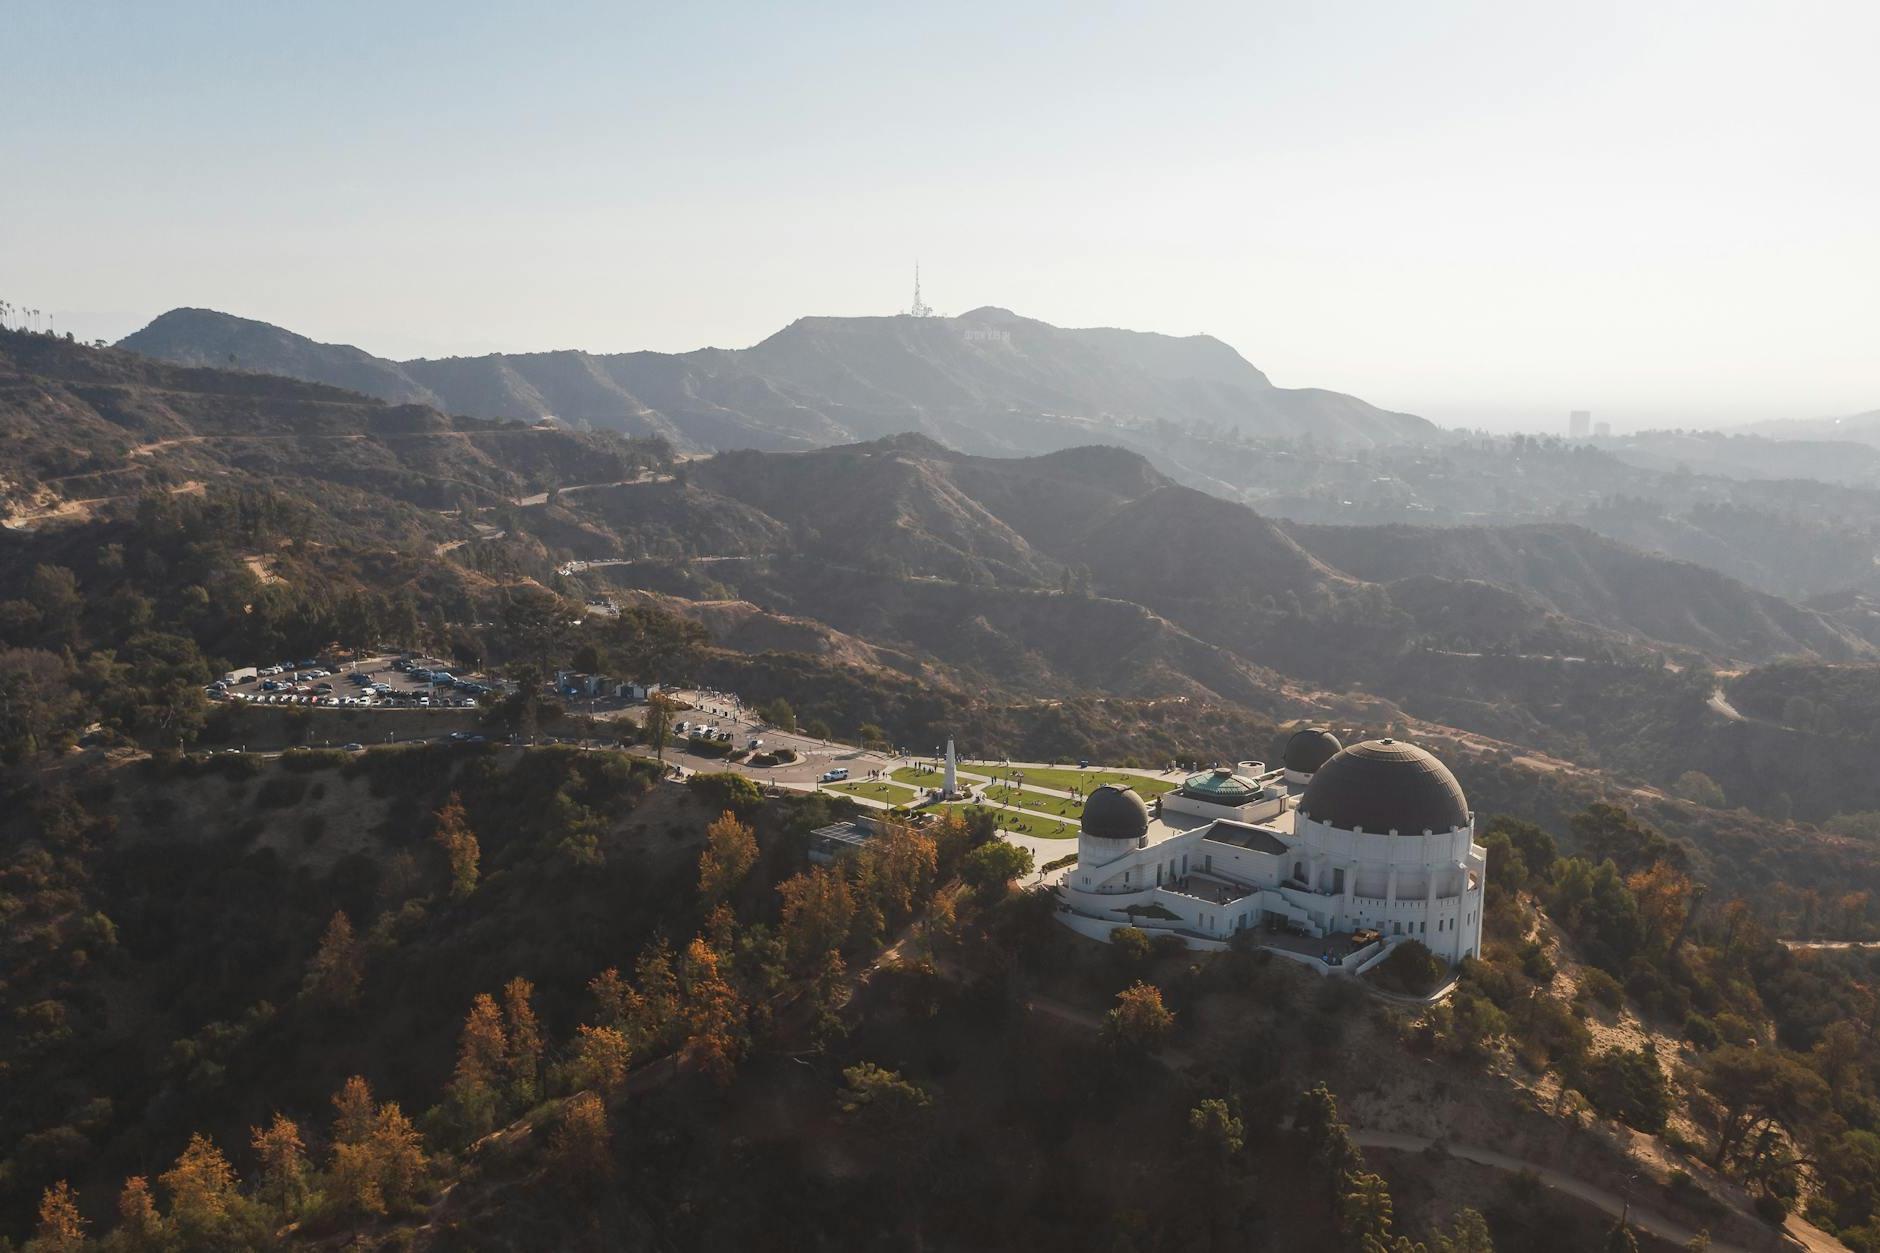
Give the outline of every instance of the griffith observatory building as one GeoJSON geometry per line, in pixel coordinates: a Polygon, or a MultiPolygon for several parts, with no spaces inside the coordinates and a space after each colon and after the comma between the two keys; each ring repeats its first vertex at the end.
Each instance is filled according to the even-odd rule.
{"type": "Polygon", "coordinates": [[[1077,855],[1059,887],[1059,920],[1081,933],[1103,940],[1119,925],[1178,937],[1191,949],[1219,949],[1238,932],[1254,931],[1254,942],[1354,974],[1378,962],[1401,940],[1413,937],[1450,964],[1480,954],[1486,853],[1474,840],[1474,819],[1454,774],[1431,753],[1396,739],[1371,740],[1345,747],[1329,731],[1308,728],[1293,735],[1276,770],[1254,761],[1193,774],[1150,807],[1130,788],[1109,784],[1091,791],[1084,806],[1077,855]]]}

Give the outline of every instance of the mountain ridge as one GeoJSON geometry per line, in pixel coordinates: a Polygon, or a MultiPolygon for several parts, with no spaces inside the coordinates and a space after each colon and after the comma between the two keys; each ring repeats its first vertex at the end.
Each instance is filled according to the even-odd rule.
{"type": "Polygon", "coordinates": [[[1439,433],[1428,421],[1321,388],[1281,389],[1225,342],[1207,335],[1173,336],[1111,328],[1060,328],[990,305],[950,318],[805,316],[744,349],[704,348],[684,353],[555,351],[393,361],[348,344],[323,344],[268,323],[203,309],[174,308],[117,346],[178,364],[247,369],[328,383],[400,403],[419,403],[475,417],[557,421],[667,439],[679,447],[699,450],[816,448],[918,429],[968,451],[1012,454],[1045,452],[1098,441],[1094,436],[1164,422],[1229,430],[1247,436],[1360,445],[1428,440],[1439,433]]]}

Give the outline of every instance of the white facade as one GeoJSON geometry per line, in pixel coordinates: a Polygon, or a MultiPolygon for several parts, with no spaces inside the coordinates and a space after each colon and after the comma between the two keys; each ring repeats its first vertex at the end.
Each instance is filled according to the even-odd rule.
{"type": "Polygon", "coordinates": [[[1104,935],[1116,925],[1175,935],[1193,948],[1211,948],[1248,929],[1258,941],[1349,970],[1364,968],[1403,938],[1415,938],[1450,964],[1480,953],[1486,852],[1474,842],[1474,814],[1453,829],[1408,834],[1341,829],[1305,816],[1294,771],[1274,770],[1240,780],[1259,791],[1259,799],[1230,807],[1198,799],[1185,788],[1167,795],[1136,839],[1079,835],[1078,863],[1067,871],[1061,889],[1061,919],[1085,934],[1104,935]],[[1379,931],[1379,943],[1354,944],[1351,932],[1379,931]]]}

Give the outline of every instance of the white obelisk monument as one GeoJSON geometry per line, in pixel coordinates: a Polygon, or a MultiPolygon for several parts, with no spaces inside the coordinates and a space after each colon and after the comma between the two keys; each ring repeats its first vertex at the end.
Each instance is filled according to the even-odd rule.
{"type": "Polygon", "coordinates": [[[955,749],[953,740],[949,737],[946,746],[943,792],[946,797],[950,798],[958,795],[956,761],[955,749]]]}

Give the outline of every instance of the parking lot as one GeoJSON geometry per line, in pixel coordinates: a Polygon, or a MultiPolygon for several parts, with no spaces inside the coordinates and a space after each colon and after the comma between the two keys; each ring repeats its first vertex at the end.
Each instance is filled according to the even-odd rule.
{"type": "Polygon", "coordinates": [[[315,708],[472,709],[504,695],[504,684],[435,658],[389,653],[342,662],[313,659],[276,663],[234,671],[208,688],[209,698],[258,705],[288,705],[315,708]]]}

